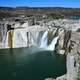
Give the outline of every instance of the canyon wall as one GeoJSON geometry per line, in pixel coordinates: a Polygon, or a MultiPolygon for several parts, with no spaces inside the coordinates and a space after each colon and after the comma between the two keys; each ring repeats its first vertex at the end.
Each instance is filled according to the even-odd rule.
{"type": "MultiPolygon", "coordinates": [[[[14,24],[16,25],[7,26],[6,24],[1,27],[0,28],[0,48],[15,48],[26,47],[30,47],[32,46],[42,48],[46,50],[51,50],[51,51],[55,50],[58,54],[61,54],[66,56],[66,61],[67,73],[64,75],[60,77],[56,78],[56,80],[75,80],[77,79],[79,74],[78,75],[80,64],[80,60],[79,62],[80,58],[80,33],[76,31],[79,28],[80,24],[78,23],[73,24],[73,21],[71,24],[69,21],[65,20],[62,21],[64,22],[56,21],[55,19],[54,24],[55,22],[55,26],[51,26],[52,24],[51,25],[51,21],[49,26],[48,22],[47,25],[43,26],[39,25],[28,26],[27,22],[22,25],[17,23],[14,24]]],[[[48,80],[54,80],[53,78],[49,78],[48,80]]]]}

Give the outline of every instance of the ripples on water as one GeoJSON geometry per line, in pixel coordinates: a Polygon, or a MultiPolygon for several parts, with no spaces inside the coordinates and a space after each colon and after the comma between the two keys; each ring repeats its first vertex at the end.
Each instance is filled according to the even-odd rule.
{"type": "Polygon", "coordinates": [[[56,52],[48,51],[44,51],[40,49],[32,47],[33,48],[27,48],[11,49],[4,49],[0,50],[0,80],[44,80],[45,78],[52,77],[57,78],[55,77],[60,76],[66,73],[66,63],[65,56],[54,53],[56,52]]]}

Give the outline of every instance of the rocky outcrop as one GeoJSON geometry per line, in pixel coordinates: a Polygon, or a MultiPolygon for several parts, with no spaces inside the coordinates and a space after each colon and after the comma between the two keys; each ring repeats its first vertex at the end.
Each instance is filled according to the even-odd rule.
{"type": "Polygon", "coordinates": [[[70,44],[69,47],[70,47],[70,52],[69,51],[67,56],[67,75],[69,80],[70,79],[70,80],[76,80],[78,76],[77,74],[78,74],[79,65],[80,65],[79,63],[79,57],[80,57],[80,54],[79,53],[80,53],[80,37],[79,36],[80,36],[80,33],[74,32],[73,32],[70,40],[70,44]],[[69,61],[73,61],[73,62],[71,62],[71,63],[69,61]],[[70,63],[68,66],[68,63],[70,63]],[[69,66],[72,68],[69,68],[69,66]],[[68,59],[70,57],[70,59],[68,59]],[[72,63],[72,64],[71,63],[72,63]]]}
{"type": "Polygon", "coordinates": [[[56,79],[57,80],[76,80],[78,76],[78,71],[80,63],[79,64],[80,56],[80,36],[79,38],[80,34],[80,33],[75,32],[71,31],[64,31],[63,34],[60,35],[62,35],[59,40],[58,45],[57,49],[58,47],[58,51],[56,52],[66,55],[66,63],[67,71],[66,76],[62,76],[56,79]],[[63,53],[60,52],[63,51],[63,53]]]}
{"type": "Polygon", "coordinates": [[[61,33],[63,34],[60,34],[58,42],[57,49],[58,51],[57,52],[61,54],[67,54],[67,51],[69,51],[69,41],[71,37],[71,30],[65,30],[61,33]]]}

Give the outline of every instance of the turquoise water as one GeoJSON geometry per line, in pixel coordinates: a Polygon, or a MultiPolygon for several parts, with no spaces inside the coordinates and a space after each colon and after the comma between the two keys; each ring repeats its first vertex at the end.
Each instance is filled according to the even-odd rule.
{"type": "Polygon", "coordinates": [[[0,80],[44,80],[46,78],[51,77],[55,78],[62,75],[66,73],[66,61],[65,56],[60,55],[55,53],[56,52],[46,51],[42,51],[36,48],[32,48],[34,47],[30,48],[26,48],[12,49],[4,49],[0,50],[0,80]]]}

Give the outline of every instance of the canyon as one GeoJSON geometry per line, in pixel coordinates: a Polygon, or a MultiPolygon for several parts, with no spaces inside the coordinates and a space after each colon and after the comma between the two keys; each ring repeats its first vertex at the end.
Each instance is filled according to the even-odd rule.
{"type": "Polygon", "coordinates": [[[80,66],[80,61],[79,63],[80,59],[80,31],[79,33],[80,25],[80,20],[78,19],[79,20],[67,19],[56,19],[49,21],[45,20],[47,21],[39,21],[39,24],[32,25],[30,21],[31,20],[25,20],[23,24],[19,23],[21,22],[9,21],[0,21],[0,49],[6,49],[17,48],[32,47],[32,46],[37,47],[43,50],[43,51],[45,50],[56,51],[57,54],[65,55],[66,57],[66,61],[67,73],[62,76],[55,78],[57,79],[49,78],[44,79],[47,80],[76,80],[78,78],[79,72],[78,73],[80,66]]]}

